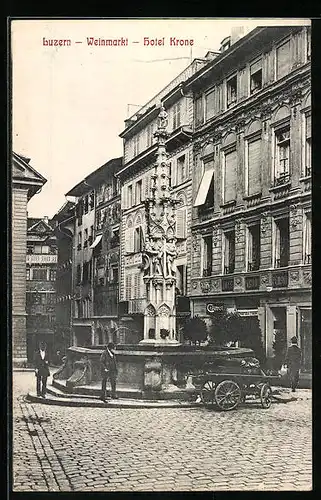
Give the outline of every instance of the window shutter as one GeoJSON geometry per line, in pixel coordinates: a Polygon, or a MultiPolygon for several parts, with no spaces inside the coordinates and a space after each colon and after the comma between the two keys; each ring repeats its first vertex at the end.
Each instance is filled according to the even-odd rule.
{"type": "Polygon", "coordinates": [[[237,158],[236,154],[236,150],[225,154],[225,171],[224,176],[225,174],[224,183],[224,203],[231,201],[236,199],[236,158],[237,158]]]}
{"type": "Polygon", "coordinates": [[[238,78],[237,93],[238,91],[238,99],[244,99],[248,94],[248,77],[247,68],[243,68],[245,69],[239,71],[238,78]]]}
{"type": "Polygon", "coordinates": [[[123,186],[121,189],[121,205],[123,209],[126,209],[127,208],[126,199],[126,188],[123,186]]]}
{"type": "Polygon", "coordinates": [[[277,50],[276,56],[277,58],[277,78],[281,78],[287,74],[289,74],[288,73],[290,69],[290,42],[286,42],[286,43],[280,46],[277,50]]]}
{"type": "Polygon", "coordinates": [[[206,121],[213,117],[215,114],[215,91],[213,90],[205,96],[205,119],[206,121]]]}
{"type": "Polygon", "coordinates": [[[223,108],[222,95],[222,85],[220,85],[216,87],[215,96],[215,113],[217,114],[221,112],[223,108]]]}
{"type": "Polygon", "coordinates": [[[181,239],[185,239],[186,237],[186,208],[182,208],[177,210],[176,217],[176,238],[181,239]]]}
{"type": "Polygon", "coordinates": [[[150,196],[150,180],[151,182],[150,176],[146,176],[143,180],[142,193],[142,199],[145,200],[150,196]]]}
{"type": "Polygon", "coordinates": [[[248,143],[248,195],[256,194],[261,192],[261,138],[256,140],[248,143]]]}
{"type": "Polygon", "coordinates": [[[311,138],[311,115],[306,115],[306,138],[311,138]]]}

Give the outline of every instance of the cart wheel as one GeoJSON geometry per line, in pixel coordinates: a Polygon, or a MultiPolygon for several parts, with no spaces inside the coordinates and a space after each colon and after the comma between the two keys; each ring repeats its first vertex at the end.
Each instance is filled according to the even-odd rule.
{"type": "Polygon", "coordinates": [[[210,380],[206,380],[202,386],[200,396],[201,396],[201,400],[205,407],[210,408],[214,406],[215,406],[215,383],[210,380]]]}
{"type": "Polygon", "coordinates": [[[260,393],[260,397],[261,403],[263,408],[266,409],[270,408],[272,401],[272,392],[270,387],[268,384],[264,383],[261,388],[260,393]]]}
{"type": "Polygon", "coordinates": [[[236,408],[241,401],[242,396],[241,389],[235,381],[231,380],[222,380],[217,386],[215,390],[215,401],[218,407],[222,410],[227,411],[236,408]]]}

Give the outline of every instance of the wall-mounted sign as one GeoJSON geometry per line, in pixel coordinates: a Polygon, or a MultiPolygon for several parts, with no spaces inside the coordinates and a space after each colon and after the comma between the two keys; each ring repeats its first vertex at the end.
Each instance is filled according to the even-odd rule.
{"type": "Polygon", "coordinates": [[[216,311],[223,311],[225,309],[224,304],[218,303],[208,303],[206,307],[207,312],[210,313],[214,313],[216,311]]]}
{"type": "Polygon", "coordinates": [[[250,309],[246,310],[239,310],[237,311],[240,316],[257,316],[258,314],[258,310],[256,309],[250,309]]]}

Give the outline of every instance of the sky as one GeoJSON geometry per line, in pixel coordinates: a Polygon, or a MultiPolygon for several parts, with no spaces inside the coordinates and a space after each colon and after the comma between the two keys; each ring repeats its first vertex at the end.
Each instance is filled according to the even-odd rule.
{"type": "Polygon", "coordinates": [[[12,145],[15,152],[31,159],[30,164],[48,180],[41,192],[31,199],[28,205],[28,217],[52,217],[66,201],[65,194],[86,176],[114,157],[122,156],[123,143],[119,135],[124,128],[124,120],[140,108],[131,105],[144,105],[184,69],[190,64],[191,58],[204,57],[208,50],[218,51],[221,41],[230,34],[232,26],[245,26],[246,31],[263,25],[310,24],[309,19],[207,19],[198,18],[194,19],[100,19],[96,20],[80,19],[39,20],[19,19],[11,22],[12,89],[12,145]],[[128,46],[110,46],[88,45],[87,41],[90,37],[106,39],[128,38],[128,46]],[[170,46],[170,37],[195,40],[193,47],[170,46]],[[71,46],[50,46],[42,44],[45,39],[71,40],[71,46]],[[165,44],[160,46],[144,45],[144,38],[159,39],[165,38],[165,44]]]}

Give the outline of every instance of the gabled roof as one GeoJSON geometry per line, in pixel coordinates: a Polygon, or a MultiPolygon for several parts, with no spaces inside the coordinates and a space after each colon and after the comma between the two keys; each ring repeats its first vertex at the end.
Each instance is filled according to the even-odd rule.
{"type": "Polygon", "coordinates": [[[113,175],[119,171],[122,165],[122,157],[118,157],[110,160],[105,164],[100,167],[91,173],[69,191],[65,196],[70,196],[79,197],[93,190],[100,183],[108,179],[109,176],[113,175]]]}
{"type": "Polygon", "coordinates": [[[12,151],[12,181],[14,185],[22,185],[28,188],[28,200],[48,181],[30,165],[30,159],[16,153],[12,151]]]}
{"type": "Polygon", "coordinates": [[[45,233],[52,232],[54,228],[54,224],[51,225],[51,221],[46,222],[44,219],[40,218],[28,218],[27,223],[27,231],[28,233],[33,232],[45,233]]]}

